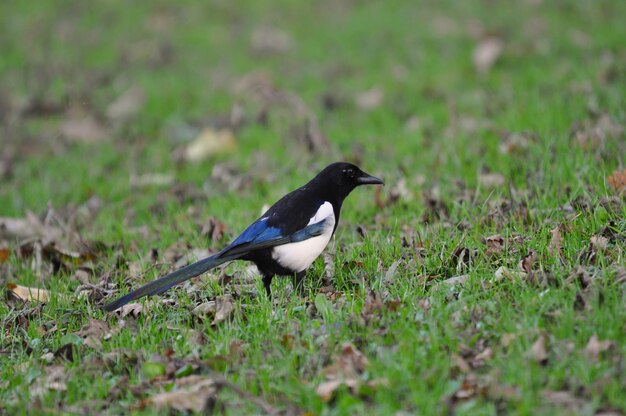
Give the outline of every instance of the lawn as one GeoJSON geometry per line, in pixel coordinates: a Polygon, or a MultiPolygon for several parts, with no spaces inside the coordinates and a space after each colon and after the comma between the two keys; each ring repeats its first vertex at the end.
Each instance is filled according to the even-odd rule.
{"type": "Polygon", "coordinates": [[[236,414],[624,414],[626,410],[626,47],[626,1],[489,1],[291,2],[55,1],[0,3],[0,288],[0,414],[152,414],[170,411],[236,414]],[[254,267],[237,261],[191,280],[159,297],[143,299],[115,313],[104,313],[103,303],[225,246],[274,202],[336,160],[346,160],[385,180],[385,188],[359,187],[346,199],[335,238],[309,271],[303,298],[292,291],[291,279],[274,279],[272,299],[267,297],[254,267]]]}

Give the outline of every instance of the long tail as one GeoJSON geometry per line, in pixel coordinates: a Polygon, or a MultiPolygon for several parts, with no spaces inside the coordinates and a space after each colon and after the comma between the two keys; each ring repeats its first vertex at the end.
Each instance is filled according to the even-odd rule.
{"type": "Polygon", "coordinates": [[[179,283],[201,274],[221,264],[235,259],[240,256],[234,256],[220,257],[221,252],[201,260],[171,273],[163,277],[149,283],[105,305],[103,309],[109,312],[113,311],[130,302],[145,296],[149,296],[162,293],[179,283]]]}

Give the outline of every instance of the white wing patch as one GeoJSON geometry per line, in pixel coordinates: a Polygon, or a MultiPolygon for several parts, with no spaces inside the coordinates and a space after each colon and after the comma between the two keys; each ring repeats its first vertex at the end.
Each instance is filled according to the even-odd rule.
{"type": "Polygon", "coordinates": [[[295,272],[299,272],[307,269],[326,247],[331,238],[335,223],[334,211],[331,202],[324,202],[319,208],[315,215],[312,217],[307,225],[315,224],[324,221],[325,225],[323,233],[319,236],[313,237],[303,241],[273,247],[272,258],[282,266],[295,272]]]}

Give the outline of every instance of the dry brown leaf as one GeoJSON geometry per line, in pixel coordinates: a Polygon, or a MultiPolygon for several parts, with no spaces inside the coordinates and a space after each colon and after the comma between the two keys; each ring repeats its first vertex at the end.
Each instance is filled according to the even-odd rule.
{"type": "Polygon", "coordinates": [[[562,249],[563,237],[561,233],[561,225],[557,225],[554,229],[551,230],[552,237],[548,249],[549,252],[554,255],[562,256],[562,249]]]}
{"type": "Polygon", "coordinates": [[[584,404],[584,400],[580,398],[575,396],[572,392],[566,391],[560,391],[544,390],[542,394],[545,400],[546,400],[556,407],[563,409],[576,410],[580,410],[584,404]]]}
{"type": "Polygon", "coordinates": [[[337,390],[342,386],[346,386],[352,394],[359,394],[359,387],[364,386],[370,389],[375,389],[380,386],[386,386],[389,384],[388,380],[384,378],[380,379],[371,380],[363,382],[355,378],[346,378],[348,379],[335,380],[331,380],[320,383],[316,389],[316,392],[321,399],[327,402],[331,400],[337,390]]]}
{"type": "Polygon", "coordinates": [[[488,72],[493,66],[502,52],[504,47],[504,43],[501,38],[494,36],[486,36],[479,40],[479,42],[474,49],[472,57],[474,66],[477,72],[483,74],[488,72]]]}
{"type": "Polygon", "coordinates": [[[48,290],[28,287],[26,287],[11,283],[8,283],[7,286],[13,296],[23,301],[28,301],[47,302],[50,298],[50,293],[48,290]]]}
{"type": "Polygon", "coordinates": [[[212,322],[212,325],[216,325],[230,318],[236,310],[236,306],[232,296],[228,295],[216,299],[216,309],[215,316],[212,322]]]}
{"type": "Polygon", "coordinates": [[[533,359],[538,363],[542,365],[547,364],[548,360],[548,354],[546,348],[546,341],[544,335],[540,335],[533,345],[531,347],[529,351],[529,356],[533,359]]]}
{"type": "Polygon", "coordinates": [[[260,55],[277,54],[281,54],[289,52],[293,46],[293,42],[289,34],[275,27],[262,27],[253,31],[251,38],[251,48],[253,52],[260,55]]]}
{"type": "Polygon", "coordinates": [[[229,153],[236,149],[237,145],[236,139],[232,130],[228,129],[222,129],[218,130],[208,127],[201,131],[197,138],[186,147],[184,153],[184,159],[191,162],[198,162],[219,154],[229,153]]]}
{"type": "Polygon", "coordinates": [[[501,154],[522,154],[528,149],[529,145],[529,135],[522,133],[512,133],[508,134],[500,144],[499,149],[501,154]]]}
{"type": "Polygon", "coordinates": [[[379,107],[383,103],[384,97],[384,92],[382,88],[378,87],[374,87],[357,95],[355,99],[357,105],[360,109],[368,111],[373,110],[379,107]]]}
{"type": "Polygon", "coordinates": [[[0,263],[2,263],[7,262],[10,256],[10,252],[11,253],[8,247],[3,247],[0,247],[0,263]]]}
{"type": "Polygon", "coordinates": [[[602,251],[607,249],[608,247],[609,239],[606,237],[600,235],[596,235],[591,237],[590,240],[591,247],[596,251],[602,251]]]}
{"type": "Polygon", "coordinates": [[[499,235],[494,235],[483,238],[483,243],[487,246],[485,254],[489,257],[491,256],[498,255],[504,252],[505,246],[505,241],[503,237],[499,235]]]}
{"type": "Polygon", "coordinates": [[[173,184],[175,179],[174,175],[170,174],[152,173],[145,173],[147,174],[137,175],[131,174],[129,182],[131,187],[136,188],[143,188],[151,186],[160,186],[164,187],[169,186],[173,184]]]}
{"type": "Polygon", "coordinates": [[[585,348],[585,352],[591,361],[597,362],[600,357],[602,353],[607,351],[615,346],[615,342],[607,340],[601,341],[598,338],[597,334],[594,334],[589,340],[585,348]]]}
{"type": "Polygon", "coordinates": [[[462,372],[464,373],[468,373],[472,370],[468,362],[461,356],[455,353],[453,355],[452,353],[452,358],[456,367],[462,372]]]}
{"type": "Polygon", "coordinates": [[[334,379],[336,380],[331,380],[320,383],[316,389],[316,393],[323,401],[328,402],[333,396],[336,391],[344,384],[344,380],[338,380],[334,379]]]}
{"type": "Polygon", "coordinates": [[[132,303],[124,305],[121,308],[121,318],[131,315],[134,317],[138,317],[143,311],[144,310],[144,306],[140,303],[132,303]]]}
{"type": "Polygon", "coordinates": [[[107,323],[103,321],[91,318],[89,320],[76,334],[84,339],[85,345],[97,349],[102,349],[102,339],[106,339],[108,335],[110,337],[109,327],[107,323]]]}
{"type": "Polygon", "coordinates": [[[106,111],[106,114],[109,119],[115,121],[123,121],[127,120],[138,112],[143,106],[146,100],[145,91],[139,87],[132,87],[123,93],[114,101],[109,105],[106,111]]]}
{"type": "Polygon", "coordinates": [[[64,121],[60,126],[60,132],[66,139],[72,142],[87,144],[101,142],[109,138],[110,134],[106,127],[103,125],[92,116],[71,118],[64,121]]]}
{"type": "Polygon", "coordinates": [[[344,342],[341,347],[341,356],[337,358],[337,363],[342,369],[345,373],[351,372],[362,373],[369,364],[368,360],[363,353],[358,350],[352,343],[348,342],[344,342]]]}
{"type": "Polygon", "coordinates": [[[600,409],[595,412],[593,416],[624,416],[624,412],[623,411],[618,409],[604,408],[605,409],[600,409]]]}
{"type": "Polygon", "coordinates": [[[480,392],[480,388],[479,383],[475,374],[471,373],[466,376],[458,390],[454,394],[453,396],[455,400],[467,400],[472,398],[476,396],[480,392]]]}
{"type": "Polygon", "coordinates": [[[209,378],[201,378],[198,376],[191,376],[178,380],[176,384],[181,389],[155,395],[142,402],[142,407],[151,404],[157,407],[157,409],[172,409],[183,412],[191,411],[201,413],[206,411],[210,400],[216,398],[218,387],[213,379],[209,378]]]}
{"type": "Polygon", "coordinates": [[[571,130],[571,135],[583,149],[592,149],[603,148],[607,140],[622,138],[624,131],[624,126],[614,121],[610,115],[606,114],[600,114],[588,119],[575,123],[571,130]]]}
{"type": "Polygon", "coordinates": [[[468,274],[463,274],[465,275],[460,275],[449,278],[442,281],[443,284],[450,286],[462,285],[469,279],[470,275],[468,274]]]}
{"type": "Polygon", "coordinates": [[[526,273],[530,277],[533,273],[533,267],[534,263],[538,260],[538,255],[536,251],[535,250],[531,250],[528,254],[523,257],[519,264],[519,266],[520,270],[526,273]]]}
{"type": "Polygon", "coordinates": [[[487,188],[491,188],[501,186],[505,184],[505,177],[499,173],[492,172],[490,173],[481,173],[478,179],[481,186],[487,188]]]}
{"type": "Polygon", "coordinates": [[[590,238],[590,242],[588,247],[582,250],[578,257],[579,262],[584,263],[595,264],[598,258],[598,254],[603,252],[607,250],[608,248],[609,239],[607,237],[600,235],[595,235],[590,238]]]}
{"type": "Polygon", "coordinates": [[[44,224],[36,215],[31,212],[27,212],[25,218],[20,218],[0,217],[0,238],[16,238],[20,239],[41,238],[45,238],[50,241],[57,241],[62,237],[63,233],[59,228],[49,226],[44,224]]]}
{"type": "Polygon", "coordinates": [[[61,365],[51,366],[45,367],[45,373],[41,376],[31,385],[30,390],[31,395],[36,397],[38,396],[42,396],[50,390],[59,391],[66,391],[67,387],[66,382],[68,377],[65,366],[61,365]]]}
{"type": "Polygon", "coordinates": [[[474,358],[475,361],[485,361],[490,360],[493,356],[493,349],[487,346],[484,350],[477,354],[474,358]]]}
{"type": "Polygon", "coordinates": [[[228,294],[222,297],[219,297],[214,300],[200,304],[193,309],[192,313],[203,318],[206,315],[214,314],[214,318],[211,325],[216,325],[230,318],[236,310],[236,305],[231,295],[228,294]]]}
{"type": "Polygon", "coordinates": [[[369,364],[367,359],[351,342],[344,342],[341,347],[341,351],[339,356],[335,357],[335,363],[325,369],[327,380],[319,385],[316,390],[317,394],[325,401],[330,400],[338,389],[342,386],[346,386],[352,394],[357,394],[361,386],[365,386],[371,389],[377,388],[379,386],[388,384],[387,379],[379,379],[366,381],[362,380],[362,376],[369,364]]]}
{"type": "Polygon", "coordinates": [[[619,192],[626,190],[626,170],[619,171],[615,170],[611,175],[607,177],[607,181],[610,186],[615,190],[619,192]]]}
{"type": "Polygon", "coordinates": [[[208,301],[196,306],[192,311],[193,314],[198,316],[202,316],[210,314],[214,314],[216,310],[216,302],[214,301],[208,301]]]}
{"type": "Polygon", "coordinates": [[[201,235],[207,237],[209,241],[214,242],[220,241],[229,227],[215,217],[210,217],[202,224],[201,235]]]}

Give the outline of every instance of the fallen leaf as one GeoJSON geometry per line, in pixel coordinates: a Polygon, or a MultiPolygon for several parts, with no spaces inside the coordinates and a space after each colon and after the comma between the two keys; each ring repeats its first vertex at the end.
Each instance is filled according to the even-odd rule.
{"type": "Polygon", "coordinates": [[[339,387],[344,385],[348,387],[353,394],[357,392],[358,388],[363,384],[368,385],[373,388],[379,381],[371,381],[364,383],[361,379],[361,375],[370,363],[367,359],[351,342],[344,342],[341,347],[340,354],[335,357],[334,364],[325,368],[327,380],[318,385],[316,392],[324,401],[329,401],[339,387]]]}
{"type": "Polygon", "coordinates": [[[251,37],[251,48],[253,52],[260,55],[277,54],[281,54],[289,52],[293,46],[293,42],[289,34],[275,27],[262,27],[253,31],[251,37]]]}
{"type": "Polygon", "coordinates": [[[149,173],[138,175],[131,175],[129,182],[131,187],[136,188],[143,188],[151,186],[159,186],[164,187],[169,186],[173,184],[175,179],[173,174],[149,173]]]}
{"type": "Polygon", "coordinates": [[[121,308],[121,317],[123,318],[129,315],[132,315],[133,317],[137,317],[143,312],[144,306],[140,303],[132,303],[124,305],[121,308]]]}
{"type": "Polygon", "coordinates": [[[363,353],[358,350],[351,342],[344,342],[341,346],[341,352],[339,357],[336,357],[336,366],[330,369],[330,373],[336,374],[341,373],[345,375],[350,374],[362,374],[370,363],[363,353]]]}
{"type": "Polygon", "coordinates": [[[123,93],[109,105],[106,111],[106,114],[109,119],[115,121],[125,121],[129,119],[139,111],[145,103],[146,99],[145,93],[143,89],[139,87],[132,87],[123,93]]]}
{"type": "Polygon", "coordinates": [[[355,99],[357,106],[363,110],[369,111],[373,110],[382,105],[384,98],[384,90],[380,87],[375,87],[357,95],[355,99]]]}
{"type": "Polygon", "coordinates": [[[7,262],[10,256],[10,252],[11,253],[8,247],[0,247],[0,263],[2,263],[7,262]]]}
{"type": "Polygon", "coordinates": [[[506,136],[500,144],[499,149],[501,154],[517,154],[515,155],[523,154],[529,147],[529,135],[522,133],[511,133],[506,136]]]}
{"type": "Polygon", "coordinates": [[[530,252],[523,257],[519,264],[519,268],[524,272],[530,277],[533,273],[533,267],[534,263],[538,260],[538,255],[536,251],[535,250],[531,250],[530,252]]]}
{"type": "Polygon", "coordinates": [[[102,349],[102,339],[106,339],[107,335],[110,336],[109,325],[105,322],[97,319],[89,318],[89,320],[76,334],[84,339],[84,344],[92,348],[98,349],[102,349]]]}
{"type": "Polygon", "coordinates": [[[229,153],[238,147],[233,131],[227,128],[218,130],[208,127],[201,131],[197,138],[186,147],[184,153],[185,160],[192,162],[198,162],[219,154],[229,153]]]}
{"type": "Polygon", "coordinates": [[[28,287],[17,285],[12,283],[8,283],[7,286],[13,296],[23,301],[30,301],[47,302],[50,298],[50,293],[48,290],[28,287]]]}
{"type": "Polygon", "coordinates": [[[442,281],[443,284],[450,286],[462,285],[469,279],[470,275],[468,274],[463,274],[465,275],[460,275],[449,278],[442,281]]]}
{"type": "Polygon", "coordinates": [[[20,239],[26,239],[45,238],[54,241],[58,240],[62,237],[63,233],[61,229],[44,224],[38,217],[31,212],[27,212],[25,218],[0,217],[0,238],[5,239],[11,239],[15,238],[20,239]]]}
{"type": "Polygon", "coordinates": [[[168,409],[172,409],[183,412],[193,411],[199,413],[204,413],[210,410],[210,402],[216,399],[217,395],[218,389],[214,380],[210,378],[201,378],[198,376],[189,376],[177,381],[178,390],[158,394],[149,398],[142,402],[142,407],[149,404],[154,405],[158,410],[168,409]],[[190,379],[188,383],[186,379],[190,379]]]}
{"type": "Polygon", "coordinates": [[[479,387],[477,381],[473,375],[474,374],[469,374],[463,382],[458,390],[454,394],[454,398],[457,400],[466,400],[475,397],[479,392],[479,387]]]}
{"type": "Polygon", "coordinates": [[[598,254],[603,252],[608,249],[609,238],[599,235],[595,235],[590,237],[590,241],[588,247],[582,250],[578,257],[578,261],[582,263],[586,263],[593,264],[597,261],[598,254]]]}
{"type": "Polygon", "coordinates": [[[494,235],[483,238],[483,242],[487,247],[485,253],[488,257],[494,256],[503,253],[505,246],[505,241],[503,237],[499,235],[494,235]]]}
{"type": "Polygon", "coordinates": [[[598,338],[597,334],[594,334],[589,340],[585,348],[585,352],[590,360],[594,362],[598,361],[602,353],[607,351],[615,346],[615,342],[607,340],[601,341],[598,338]]]}
{"type": "Polygon", "coordinates": [[[208,301],[196,306],[192,311],[193,315],[201,316],[209,314],[214,314],[216,310],[216,302],[214,301],[208,301]]]}
{"type": "Polygon", "coordinates": [[[55,357],[55,355],[53,352],[49,352],[44,354],[40,357],[40,360],[45,362],[48,364],[52,363],[55,357]]]}
{"type": "Polygon", "coordinates": [[[626,170],[618,171],[617,170],[607,177],[607,181],[610,186],[615,190],[619,192],[626,190],[626,170]]]}
{"type": "Polygon", "coordinates": [[[606,237],[598,235],[590,237],[590,243],[594,250],[598,251],[602,251],[607,249],[608,247],[609,239],[606,237]]]}
{"type": "Polygon", "coordinates": [[[331,380],[320,383],[316,389],[316,393],[323,401],[328,402],[333,396],[336,391],[344,384],[344,380],[331,380]]]}
{"type": "Polygon", "coordinates": [[[464,373],[468,373],[472,370],[468,362],[461,356],[457,354],[452,354],[452,358],[456,367],[462,372],[464,373]]]}
{"type": "Polygon", "coordinates": [[[552,235],[548,250],[549,252],[554,255],[562,256],[562,249],[563,237],[561,234],[561,225],[559,225],[550,231],[552,235]]]}
{"type": "Polygon", "coordinates": [[[201,317],[213,314],[214,318],[211,325],[216,325],[230,318],[236,310],[236,306],[234,300],[231,295],[228,294],[222,297],[219,297],[214,300],[200,304],[193,309],[191,313],[201,317]]]}
{"type": "Polygon", "coordinates": [[[385,274],[383,281],[385,284],[390,285],[396,280],[398,266],[401,264],[402,260],[401,261],[400,259],[393,262],[385,274]]]}
{"type": "Polygon", "coordinates": [[[558,408],[573,410],[576,414],[581,409],[585,402],[584,400],[576,396],[572,392],[566,391],[559,391],[545,390],[542,392],[543,398],[558,408]]]}
{"type": "Polygon", "coordinates": [[[581,121],[575,123],[570,130],[571,136],[577,141],[579,146],[584,149],[588,149],[592,150],[604,147],[607,140],[621,138],[624,132],[624,126],[618,123],[608,114],[594,114],[591,118],[581,121]]]}
{"type": "Polygon", "coordinates": [[[400,200],[405,201],[409,201],[414,197],[407,187],[405,178],[402,178],[393,185],[389,191],[387,198],[383,198],[383,187],[376,187],[375,192],[375,201],[377,206],[381,209],[394,204],[400,200]]]}
{"type": "Polygon", "coordinates": [[[60,126],[60,133],[67,139],[72,142],[88,144],[101,142],[110,137],[109,130],[92,116],[82,117],[70,118],[64,121],[60,126]]]}
{"type": "Polygon", "coordinates": [[[223,238],[225,232],[228,228],[226,224],[214,217],[210,217],[203,223],[201,231],[201,235],[207,237],[208,241],[213,242],[217,242],[223,238]]]}
{"type": "Polygon", "coordinates": [[[224,296],[216,299],[216,309],[215,316],[212,322],[212,325],[216,325],[230,318],[233,314],[236,308],[233,298],[229,294],[224,296]]]}
{"type": "Polygon", "coordinates": [[[504,43],[501,38],[494,36],[486,36],[481,38],[475,48],[472,57],[474,66],[477,72],[481,74],[487,73],[493,66],[503,51],[504,43]]]}
{"type": "Polygon", "coordinates": [[[480,361],[485,361],[490,360],[493,356],[493,352],[492,348],[488,347],[485,348],[485,349],[476,355],[473,359],[473,360],[480,361]]]}
{"type": "Polygon", "coordinates": [[[481,186],[487,188],[492,188],[504,185],[505,183],[505,178],[502,174],[498,173],[491,173],[487,172],[480,174],[478,180],[481,186]]]}
{"type": "Polygon", "coordinates": [[[304,105],[303,110],[308,112],[299,117],[305,119],[299,122],[297,118],[289,127],[290,135],[305,146],[310,152],[317,153],[328,153],[330,150],[330,143],[328,139],[321,130],[316,116],[304,105]]]}
{"type": "Polygon", "coordinates": [[[544,335],[540,335],[533,345],[531,347],[529,351],[529,356],[533,359],[538,363],[542,365],[546,365],[548,361],[548,355],[545,344],[546,342],[544,335]]]}
{"type": "Polygon", "coordinates": [[[56,365],[54,366],[45,367],[45,373],[36,380],[30,388],[30,394],[35,397],[43,396],[45,394],[50,390],[62,392],[67,390],[67,386],[66,382],[68,378],[65,366],[61,365],[56,365]]]}

